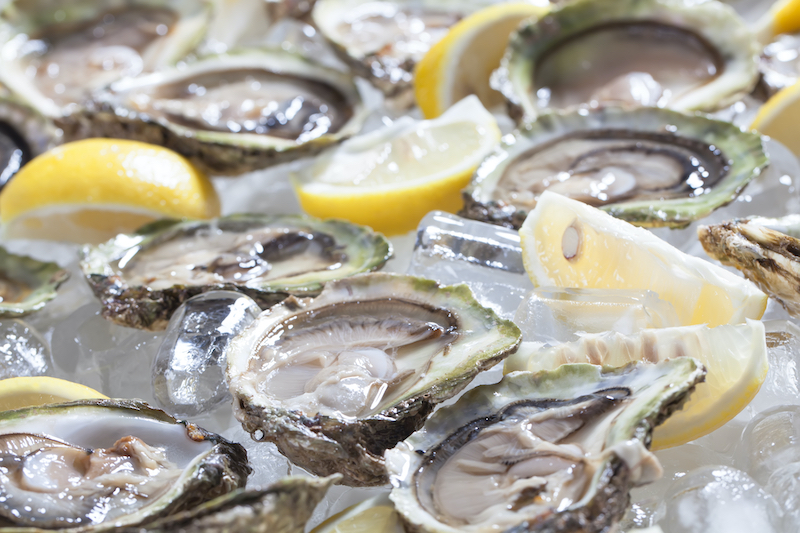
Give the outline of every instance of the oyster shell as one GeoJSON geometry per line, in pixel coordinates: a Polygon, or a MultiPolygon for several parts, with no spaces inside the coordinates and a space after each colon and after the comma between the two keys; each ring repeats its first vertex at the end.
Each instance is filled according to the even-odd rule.
{"type": "Polygon", "coordinates": [[[81,107],[93,90],[126,76],[133,76],[176,62],[193,49],[203,37],[211,12],[209,3],[195,0],[100,0],[15,0],[4,5],[0,26],[0,42],[4,43],[0,57],[0,80],[13,94],[15,99],[49,118],[56,118],[70,113],[81,107]]]}
{"type": "Polygon", "coordinates": [[[734,200],[742,189],[768,165],[760,135],[742,131],[730,123],[653,108],[630,109],[609,107],[596,110],[544,114],[504,139],[502,144],[477,168],[469,187],[463,191],[464,203],[463,216],[518,229],[544,190],[550,190],[603,209],[616,217],[641,226],[683,227],[734,200]]]}
{"type": "Polygon", "coordinates": [[[69,278],[69,273],[59,267],[56,263],[48,262],[41,262],[30,257],[17,255],[9,252],[4,248],[0,246],[0,318],[16,317],[26,315],[41,309],[46,303],[56,297],[58,287],[69,278]]]}
{"type": "Polygon", "coordinates": [[[762,290],[777,300],[794,316],[800,317],[800,239],[770,228],[762,224],[771,222],[780,226],[780,219],[744,219],[706,226],[700,226],[697,231],[699,240],[707,254],[725,265],[735,267],[762,290]]]}
{"type": "Polygon", "coordinates": [[[455,405],[441,409],[425,423],[425,427],[386,453],[386,464],[393,487],[391,498],[411,532],[433,532],[532,531],[597,533],[611,531],[627,509],[629,488],[659,478],[662,468],[647,450],[653,428],[681,405],[696,383],[703,381],[706,370],[693,359],[685,358],[652,365],[641,365],[609,370],[594,365],[564,365],[555,371],[538,373],[514,372],[497,384],[478,387],[465,394],[455,405]]]}
{"type": "Polygon", "coordinates": [[[78,402],[0,412],[0,479],[0,522],[4,526],[23,526],[48,529],[59,528],[72,531],[93,531],[144,524],[198,505],[244,485],[250,472],[244,448],[186,422],[180,422],[140,401],[116,400],[87,400],[78,402]]]}
{"type": "Polygon", "coordinates": [[[206,221],[187,221],[163,220],[143,227],[134,235],[121,235],[101,245],[84,247],[81,253],[81,268],[94,292],[103,305],[103,316],[118,324],[152,330],[164,329],[170,317],[182,302],[198,294],[212,290],[232,290],[247,294],[264,309],[291,295],[314,296],[320,292],[325,282],[378,268],[391,257],[391,245],[383,236],[364,227],[337,220],[323,221],[299,215],[273,216],[239,214],[206,221]]]}
{"type": "Polygon", "coordinates": [[[413,104],[412,80],[414,68],[431,46],[446,35],[450,27],[466,15],[478,9],[496,3],[498,0],[404,0],[382,1],[354,0],[317,0],[311,14],[313,22],[320,32],[332,45],[340,57],[351,66],[355,73],[368,79],[400,108],[409,107],[413,104]]]}
{"type": "Polygon", "coordinates": [[[737,101],[755,86],[759,74],[757,60],[760,48],[750,31],[732,8],[715,1],[667,0],[577,0],[558,7],[537,22],[524,23],[510,39],[508,49],[493,84],[507,98],[512,116],[533,118],[546,108],[566,108],[583,104],[634,103],[639,105],[667,107],[680,111],[711,111],[737,101]]]}
{"type": "Polygon", "coordinates": [[[234,175],[312,154],[359,131],[367,113],[353,80],[348,74],[313,63],[299,55],[279,49],[241,49],[220,55],[207,56],[182,67],[120,81],[94,94],[95,106],[63,118],[59,123],[67,140],[94,137],[126,138],[162,145],[182,154],[208,173],[219,175],[234,175]]]}
{"type": "Polygon", "coordinates": [[[479,305],[466,285],[441,287],[433,280],[374,272],[328,283],[318,298],[301,300],[291,298],[265,312],[231,343],[227,356],[227,377],[234,400],[234,414],[257,440],[275,441],[280,451],[296,464],[318,475],[341,472],[347,485],[378,485],[386,482],[382,452],[418,429],[435,405],[461,391],[477,373],[495,364],[517,348],[520,330],[511,322],[499,319],[494,312],[479,305]]]}

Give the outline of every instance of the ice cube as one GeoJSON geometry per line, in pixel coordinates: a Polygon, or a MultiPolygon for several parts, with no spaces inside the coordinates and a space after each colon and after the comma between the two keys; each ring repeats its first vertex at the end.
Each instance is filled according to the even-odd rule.
{"type": "Polygon", "coordinates": [[[772,474],[784,465],[800,461],[800,406],[787,405],[773,408],[756,415],[745,428],[735,454],[735,466],[749,473],[758,482],[765,485],[772,474]]]}
{"type": "Polygon", "coordinates": [[[46,342],[38,331],[28,324],[20,320],[0,320],[0,379],[5,379],[13,377],[34,376],[46,375],[51,370],[52,362],[50,351],[46,342]]]}
{"type": "Polygon", "coordinates": [[[800,405],[800,373],[798,367],[800,360],[800,328],[792,322],[784,320],[764,321],[767,342],[769,363],[769,370],[765,381],[758,393],[749,406],[754,414],[776,405],[800,405]]]}
{"type": "Polygon", "coordinates": [[[663,521],[659,524],[666,533],[779,533],[783,513],[774,499],[749,476],[744,472],[725,466],[706,466],[691,472],[673,484],[667,494],[667,512],[663,521]]]}
{"type": "Polygon", "coordinates": [[[408,271],[409,274],[430,278],[444,284],[466,283],[473,291],[481,304],[491,308],[504,318],[512,318],[520,303],[533,286],[523,266],[518,232],[501,227],[466,219],[435,210],[424,217],[418,228],[417,239],[408,271]]]}
{"type": "Polygon", "coordinates": [[[778,502],[784,512],[783,527],[783,531],[787,532],[796,532],[800,531],[800,463],[795,462],[785,465],[777,469],[770,477],[765,488],[778,502]]]}
{"type": "Polygon", "coordinates": [[[224,378],[224,353],[231,340],[257,317],[261,310],[253,300],[244,294],[232,291],[211,291],[196,296],[183,303],[173,314],[153,364],[152,381],[154,394],[161,407],[176,416],[190,416],[209,411],[223,402],[230,396],[224,378]]]}
{"type": "Polygon", "coordinates": [[[598,333],[613,331],[629,335],[647,328],[661,328],[681,325],[671,304],[659,298],[657,294],[651,291],[603,289],[568,289],[545,287],[532,290],[517,309],[514,320],[521,330],[525,340],[550,344],[575,341],[584,333],[598,333]]]}
{"type": "Polygon", "coordinates": [[[265,487],[290,474],[291,469],[289,461],[279,453],[275,444],[256,441],[252,439],[249,433],[245,431],[239,423],[234,420],[230,428],[223,432],[222,436],[229,440],[240,443],[247,451],[248,461],[253,470],[247,484],[247,488],[258,488],[265,487]]]}

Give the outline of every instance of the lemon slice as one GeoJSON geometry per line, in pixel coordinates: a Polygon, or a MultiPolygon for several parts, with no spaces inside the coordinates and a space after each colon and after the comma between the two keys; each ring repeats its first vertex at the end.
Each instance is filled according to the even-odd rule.
{"type": "Polygon", "coordinates": [[[398,515],[386,493],[352,506],[326,520],[310,532],[312,533],[406,533],[398,515]]]}
{"type": "Polygon", "coordinates": [[[210,218],[220,215],[220,202],[210,180],[187,160],[176,153],[161,147],[133,141],[109,139],[89,139],[59,146],[37,157],[24,166],[0,193],[0,220],[4,237],[58,240],[82,243],[100,243],[122,232],[130,232],[144,224],[160,218],[210,218]]]}
{"type": "Polygon", "coordinates": [[[544,192],[520,229],[524,266],[536,286],[651,290],[674,307],[681,325],[706,324],[710,326],[744,322],[746,318],[759,319],[765,310],[768,297],[749,281],[701,259],[684,254],[646,230],[614,218],[598,209],[551,192],[544,192]]]}
{"type": "Polygon", "coordinates": [[[794,33],[800,31],[800,0],[779,0],[773,4],[769,11],[762,16],[756,23],[754,28],[757,38],[763,43],[767,43],[779,34],[794,33]]]}
{"type": "Polygon", "coordinates": [[[301,206],[307,213],[320,218],[339,218],[370,227],[388,235],[405,233],[414,229],[425,214],[433,210],[455,212],[463,205],[460,192],[467,184],[475,168],[500,140],[500,132],[492,115],[482,107],[476,96],[470,96],[455,105],[439,118],[428,121],[418,121],[405,117],[378,131],[353,138],[325,154],[302,176],[295,177],[294,184],[301,206]]]}
{"type": "Polygon", "coordinates": [[[509,37],[524,19],[539,17],[548,12],[546,8],[526,3],[503,3],[490,6],[473,13],[453,26],[444,38],[436,43],[419,62],[415,71],[414,86],[416,100],[426,118],[437,118],[456,102],[471,94],[477,95],[485,107],[490,108],[506,102],[501,94],[490,87],[490,76],[499,66],[506,49],[509,37]]]}
{"type": "Polygon", "coordinates": [[[748,320],[746,324],[728,325],[710,328],[705,325],[645,330],[638,334],[629,336],[618,333],[589,334],[577,341],[547,348],[538,348],[532,343],[525,345],[505,362],[504,372],[527,370],[532,371],[553,370],[566,363],[589,363],[613,366],[623,366],[633,361],[657,362],[676,357],[687,356],[699,360],[708,370],[705,383],[699,384],[686,403],[654,431],[653,449],[659,449],[680,445],[703,436],[720,427],[733,418],[754,398],[767,375],[768,363],[765,330],[762,321],[748,320]]]}
{"type": "Polygon", "coordinates": [[[28,407],[86,399],[106,399],[107,397],[93,389],[80,384],[52,377],[41,376],[37,377],[19,377],[0,380],[0,411],[17,409],[28,407]]]}
{"type": "Polygon", "coordinates": [[[761,108],[750,127],[765,135],[769,136],[785,145],[796,155],[800,155],[800,138],[797,134],[797,125],[800,121],[800,81],[781,90],[770,98],[761,108]]]}

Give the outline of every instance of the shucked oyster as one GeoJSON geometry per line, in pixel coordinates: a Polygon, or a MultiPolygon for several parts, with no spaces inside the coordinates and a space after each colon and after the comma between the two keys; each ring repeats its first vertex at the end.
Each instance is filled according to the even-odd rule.
{"type": "Polygon", "coordinates": [[[204,57],[183,67],[120,81],[95,94],[95,107],[63,118],[60,122],[67,140],[96,136],[133,139],[165,146],[180,153],[211,174],[235,175],[318,152],[326,146],[358,132],[367,113],[351,77],[343,72],[318,65],[298,55],[279,49],[242,49],[221,55],[204,57]]]}
{"type": "MultiPolygon", "coordinates": [[[[735,267],[764,291],[781,302],[790,314],[800,317],[800,239],[768,227],[768,225],[775,225],[786,231],[782,226],[781,219],[743,219],[698,228],[698,237],[708,255],[728,266],[735,267]]],[[[797,225],[797,215],[790,216],[797,225]]]]}
{"type": "Polygon", "coordinates": [[[137,401],[103,400],[83,401],[0,413],[0,525],[99,531],[125,526],[141,525],[195,506],[243,486],[250,472],[244,448],[190,424],[179,422],[164,413],[137,401]]]}
{"type": "Polygon", "coordinates": [[[611,531],[628,507],[628,489],[660,477],[661,467],[648,449],[652,430],[684,401],[696,383],[703,381],[706,372],[694,359],[684,358],[653,365],[639,365],[608,371],[592,365],[564,365],[555,371],[538,373],[514,372],[495,385],[481,386],[465,394],[455,405],[441,409],[425,423],[425,427],[386,453],[386,464],[393,487],[391,497],[411,532],[520,532],[524,531],[601,533],[611,531]]]}
{"type": "Polygon", "coordinates": [[[143,227],[135,235],[120,235],[104,244],[85,247],[82,251],[81,267],[89,283],[103,305],[103,316],[122,325],[155,330],[164,328],[175,309],[188,298],[210,290],[233,290],[247,294],[265,309],[290,295],[314,296],[320,292],[325,282],[378,268],[391,256],[391,246],[385,238],[365,227],[335,220],[323,221],[303,216],[232,215],[209,221],[160,221],[143,227]]]}
{"type": "Polygon", "coordinates": [[[768,162],[760,135],[744,132],[730,123],[653,108],[637,108],[629,109],[609,107],[591,111],[543,114],[505,139],[478,168],[469,187],[464,190],[464,216],[518,229],[543,192],[549,190],[601,208],[617,217],[638,225],[682,227],[732,201],[747,184],[765,168],[768,162]]]}
{"type": "Polygon", "coordinates": [[[0,82],[7,86],[16,99],[47,117],[54,118],[76,111],[90,95],[91,91],[126,76],[133,76],[176,62],[194,48],[203,36],[210,13],[210,3],[200,0],[33,0],[15,0],[5,4],[0,25],[0,42],[4,43],[0,57],[0,82]]]}
{"type": "Polygon", "coordinates": [[[347,485],[378,485],[386,482],[382,453],[420,427],[435,405],[462,390],[477,373],[496,364],[517,347],[520,331],[511,322],[499,319],[494,312],[479,305],[466,285],[441,287],[433,280],[374,272],[328,283],[318,298],[301,300],[290,298],[267,311],[231,342],[227,355],[227,377],[234,400],[234,414],[256,439],[276,442],[280,451],[295,463],[319,475],[341,472],[347,485]]]}
{"type": "Polygon", "coordinates": [[[732,8],[715,1],[667,0],[579,0],[564,4],[536,22],[525,24],[513,35],[494,84],[508,98],[512,115],[534,117],[547,108],[562,109],[582,104],[633,103],[640,105],[666,107],[681,111],[701,110],[712,111],[738,100],[752,89],[758,78],[757,58],[760,49],[753,36],[732,8]]]}

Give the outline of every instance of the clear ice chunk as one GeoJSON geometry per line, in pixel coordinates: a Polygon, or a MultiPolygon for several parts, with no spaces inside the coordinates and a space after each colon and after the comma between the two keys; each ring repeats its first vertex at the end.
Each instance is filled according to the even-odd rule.
{"type": "Polygon", "coordinates": [[[0,380],[14,377],[37,376],[48,374],[52,366],[50,350],[46,342],[39,333],[30,325],[20,320],[13,319],[0,321],[0,380]]]}
{"type": "Polygon", "coordinates": [[[746,473],[727,466],[706,466],[691,472],[672,485],[667,497],[667,512],[663,521],[659,524],[666,533],[778,533],[780,529],[782,513],[776,501],[746,473]]]}
{"type": "Polygon", "coordinates": [[[257,304],[246,295],[231,291],[212,291],[190,298],[178,308],[170,320],[164,338],[153,363],[152,381],[155,398],[162,408],[177,416],[192,416],[209,411],[230,397],[224,378],[224,351],[232,339],[255,319],[261,311],[257,304]]]}
{"type": "Polygon", "coordinates": [[[734,456],[735,466],[747,472],[760,484],[766,485],[771,475],[784,465],[800,461],[800,406],[792,405],[786,405],[773,408],[758,414],[748,423],[743,432],[734,456]]]}
{"type": "Polygon", "coordinates": [[[530,292],[517,309],[514,320],[521,330],[526,341],[540,342],[551,345],[578,340],[582,334],[614,331],[627,335],[649,328],[659,328],[681,326],[672,304],[659,298],[657,294],[651,291],[600,289],[567,289],[548,287],[540,287],[530,292]]]}
{"type": "Polygon", "coordinates": [[[756,413],[777,405],[800,405],[800,327],[788,320],[772,320],[764,322],[768,352],[769,370],[766,379],[758,393],[750,404],[749,409],[756,413]]]}
{"type": "Polygon", "coordinates": [[[782,466],[771,475],[765,488],[769,492],[773,495],[780,505],[784,513],[783,524],[783,532],[796,532],[800,531],[800,461],[782,466]]]}
{"type": "Polygon", "coordinates": [[[436,280],[442,284],[466,283],[473,291],[481,304],[492,309],[504,318],[512,318],[520,303],[533,286],[523,266],[519,235],[517,231],[460,217],[439,211],[435,211],[428,214],[420,223],[408,273],[436,280]]]}

